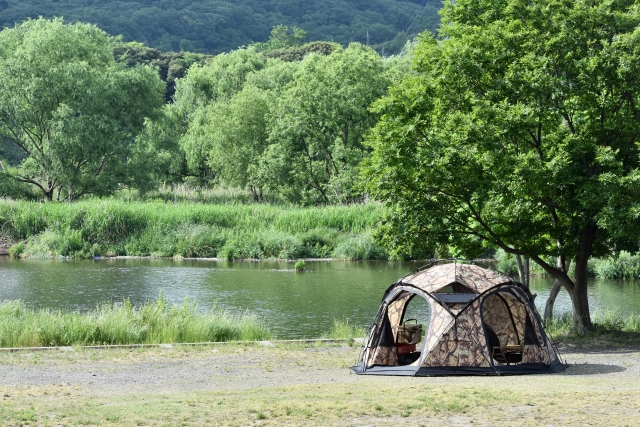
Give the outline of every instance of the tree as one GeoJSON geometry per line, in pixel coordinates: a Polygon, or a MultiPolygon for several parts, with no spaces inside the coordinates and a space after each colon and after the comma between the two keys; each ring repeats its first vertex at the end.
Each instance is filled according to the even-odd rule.
{"type": "Polygon", "coordinates": [[[280,24],[272,28],[270,37],[266,43],[256,43],[255,46],[258,50],[265,51],[269,51],[300,46],[307,35],[307,32],[297,27],[293,27],[290,33],[288,26],[280,24]]]}
{"type": "Polygon", "coordinates": [[[638,150],[640,79],[640,12],[633,1],[515,0],[457,0],[444,6],[439,40],[425,34],[414,52],[417,75],[408,77],[375,107],[383,116],[368,140],[375,152],[363,172],[369,191],[388,205],[388,213],[380,232],[381,239],[398,254],[426,252],[439,244],[450,244],[470,253],[484,245],[502,248],[508,253],[530,257],[569,292],[572,301],[574,330],[579,334],[592,327],[587,296],[587,262],[590,257],[637,250],[640,237],[640,159],[638,150]],[[573,278],[568,274],[569,260],[575,267],[573,278]]]}
{"type": "Polygon", "coordinates": [[[357,165],[369,152],[362,144],[364,134],[375,124],[377,117],[368,110],[369,104],[385,93],[389,81],[385,77],[383,61],[377,53],[363,45],[355,43],[344,49],[337,49],[328,56],[312,54],[303,60],[293,80],[274,103],[270,115],[269,147],[264,156],[262,167],[270,182],[266,185],[294,203],[320,203],[347,202],[356,196],[353,185],[357,178],[357,165]]]}
{"type": "Polygon", "coordinates": [[[171,103],[175,92],[176,80],[185,77],[189,68],[196,63],[201,65],[213,58],[212,56],[189,52],[162,52],[156,49],[150,48],[139,42],[132,42],[126,43],[119,41],[113,44],[113,54],[117,62],[123,63],[131,67],[142,65],[151,65],[158,68],[160,77],[166,84],[165,100],[171,103]]]}
{"type": "Polygon", "coordinates": [[[209,165],[210,131],[209,120],[211,112],[217,106],[228,102],[233,97],[242,90],[249,75],[264,68],[267,61],[256,51],[255,46],[219,55],[207,64],[192,66],[184,79],[179,80],[177,84],[174,104],[170,108],[169,114],[173,119],[172,127],[180,133],[180,146],[184,152],[189,170],[191,174],[211,176],[214,174],[209,165]]]}
{"type": "Polygon", "coordinates": [[[248,188],[253,201],[260,202],[264,201],[263,187],[266,180],[259,166],[260,162],[268,145],[270,107],[293,77],[298,64],[273,60],[269,60],[264,68],[248,75],[243,89],[228,100],[221,100],[210,107],[207,112],[207,118],[202,124],[203,143],[208,165],[218,173],[218,178],[222,183],[240,188],[248,188]]]}
{"type": "Polygon", "coordinates": [[[145,117],[154,117],[163,102],[164,85],[155,69],[148,67],[129,68],[114,61],[111,46],[112,40],[95,26],[86,24],[65,25],[61,19],[50,20],[32,20],[0,32],[0,136],[8,139],[27,155],[13,175],[16,180],[36,186],[47,200],[64,198],[71,201],[86,194],[107,194],[120,186],[129,184],[144,185],[131,174],[129,159],[133,154],[136,136],[142,129],[145,117]]]}

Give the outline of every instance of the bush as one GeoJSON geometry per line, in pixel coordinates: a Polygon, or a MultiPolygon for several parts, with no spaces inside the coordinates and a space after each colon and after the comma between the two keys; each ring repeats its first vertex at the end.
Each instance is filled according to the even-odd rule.
{"type": "Polygon", "coordinates": [[[513,276],[518,276],[518,271],[516,258],[514,255],[506,253],[503,249],[498,249],[496,252],[495,257],[497,261],[496,269],[508,275],[513,276]]]}
{"type": "Polygon", "coordinates": [[[295,263],[294,267],[297,272],[301,272],[305,271],[306,267],[306,262],[303,260],[299,260],[295,263]]]}
{"type": "Polygon", "coordinates": [[[621,315],[617,309],[605,309],[603,310],[595,310],[591,316],[594,327],[594,331],[588,332],[586,336],[577,336],[572,333],[572,314],[568,312],[563,313],[555,317],[550,321],[545,322],[545,330],[553,340],[566,338],[575,339],[587,339],[611,333],[621,332],[640,333],[640,316],[633,314],[626,316],[621,315]]]}
{"type": "Polygon", "coordinates": [[[336,246],[336,243],[339,237],[339,233],[335,230],[327,228],[316,228],[300,235],[300,239],[305,248],[308,257],[313,258],[326,258],[331,257],[333,251],[336,246]]]}
{"type": "Polygon", "coordinates": [[[630,253],[622,251],[617,258],[609,258],[592,260],[593,270],[598,278],[599,277],[609,279],[640,279],[640,254],[631,255],[630,253]]]}
{"type": "Polygon", "coordinates": [[[295,259],[305,257],[307,256],[306,249],[301,241],[297,238],[285,233],[272,231],[270,232],[262,232],[258,239],[258,244],[261,249],[263,257],[268,258],[295,259]]]}
{"type": "Polygon", "coordinates": [[[25,242],[21,241],[9,247],[9,255],[12,257],[17,258],[21,256],[24,252],[25,248],[25,242]]]}

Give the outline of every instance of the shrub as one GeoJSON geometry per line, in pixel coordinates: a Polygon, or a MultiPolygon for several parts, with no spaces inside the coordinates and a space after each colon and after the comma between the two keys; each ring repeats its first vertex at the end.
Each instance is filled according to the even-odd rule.
{"type": "Polygon", "coordinates": [[[24,252],[25,248],[25,242],[21,241],[9,247],[9,255],[12,257],[17,258],[21,256],[24,252]]]}
{"type": "Polygon", "coordinates": [[[300,272],[305,271],[306,267],[306,262],[303,260],[299,260],[295,263],[294,267],[296,271],[300,272]]]}
{"type": "Polygon", "coordinates": [[[517,263],[516,258],[514,255],[506,253],[503,249],[498,249],[496,252],[495,257],[497,261],[496,269],[508,275],[513,276],[517,276],[518,274],[517,263]]]}
{"type": "Polygon", "coordinates": [[[593,269],[597,277],[609,279],[640,279],[640,254],[631,255],[630,253],[622,251],[617,258],[609,258],[592,260],[593,269]]]}

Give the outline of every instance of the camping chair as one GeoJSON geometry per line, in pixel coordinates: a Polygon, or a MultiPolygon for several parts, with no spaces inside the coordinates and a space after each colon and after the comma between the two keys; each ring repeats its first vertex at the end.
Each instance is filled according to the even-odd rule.
{"type": "MultiPolygon", "coordinates": [[[[491,355],[493,359],[500,363],[505,363],[509,365],[512,363],[520,363],[522,360],[523,345],[502,345],[498,335],[492,328],[485,324],[486,329],[489,342],[489,346],[491,350],[491,355]]],[[[501,335],[508,335],[505,333],[501,333],[501,335]]]]}

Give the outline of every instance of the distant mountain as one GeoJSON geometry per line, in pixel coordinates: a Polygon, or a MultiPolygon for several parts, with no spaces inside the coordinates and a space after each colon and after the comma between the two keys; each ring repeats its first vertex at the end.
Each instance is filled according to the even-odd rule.
{"type": "Polygon", "coordinates": [[[399,50],[407,39],[426,29],[435,30],[439,22],[437,11],[441,5],[441,0],[0,0],[0,26],[12,26],[29,18],[63,16],[67,22],[80,21],[94,23],[111,35],[122,35],[125,41],[138,41],[163,51],[181,50],[216,54],[255,42],[263,42],[268,39],[271,28],[279,24],[303,28],[308,34],[307,41],[320,40],[334,41],[343,44],[353,41],[368,43],[381,51],[393,53],[399,50]]]}

